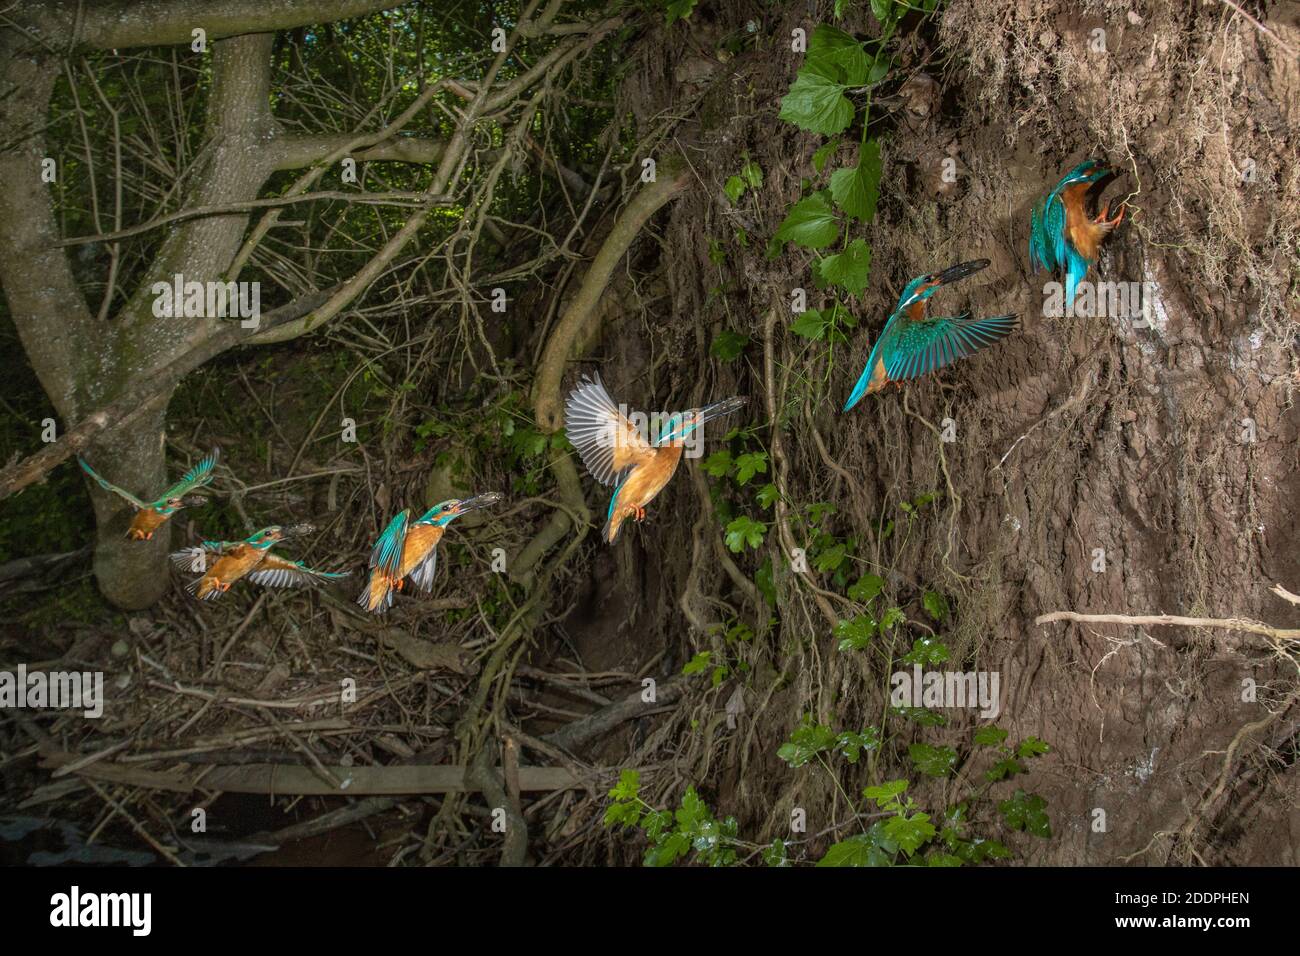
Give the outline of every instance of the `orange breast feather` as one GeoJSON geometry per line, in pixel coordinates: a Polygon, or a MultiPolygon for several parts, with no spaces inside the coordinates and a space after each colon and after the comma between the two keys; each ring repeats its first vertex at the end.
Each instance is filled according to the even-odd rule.
{"type": "Polygon", "coordinates": [[[682,457],[684,445],[666,445],[659,449],[653,458],[635,469],[619,488],[614,510],[609,525],[609,542],[615,540],[621,523],[639,507],[644,507],[663,489],[672,477],[682,457]]]}
{"type": "Polygon", "coordinates": [[[217,559],[203,576],[196,591],[196,596],[201,599],[217,587],[231,584],[244,576],[261,564],[266,554],[245,544],[242,544],[217,559]]]}
{"type": "Polygon", "coordinates": [[[440,526],[425,524],[416,524],[408,528],[404,544],[399,577],[406,577],[420,562],[425,559],[444,534],[445,529],[440,526]]]}
{"type": "Polygon", "coordinates": [[[1082,183],[1068,185],[1062,192],[1061,196],[1066,212],[1066,233],[1069,240],[1084,258],[1091,262],[1096,261],[1104,229],[1092,222],[1086,211],[1085,202],[1089,184],[1082,183]]]}
{"type": "Polygon", "coordinates": [[[168,517],[160,514],[151,508],[147,508],[137,511],[128,529],[128,535],[136,540],[148,538],[156,529],[167,521],[168,517]]]}

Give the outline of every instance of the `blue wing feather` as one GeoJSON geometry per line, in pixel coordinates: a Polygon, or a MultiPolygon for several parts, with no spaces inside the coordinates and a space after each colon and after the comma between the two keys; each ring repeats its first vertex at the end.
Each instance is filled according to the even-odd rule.
{"type": "Polygon", "coordinates": [[[967,313],[960,316],[937,318],[914,324],[905,333],[914,332],[919,340],[910,349],[905,338],[885,358],[885,369],[891,380],[904,380],[919,377],[968,356],[1008,335],[1018,327],[1018,319],[1014,314],[974,319],[967,313]]]}
{"type": "Polygon", "coordinates": [[[369,562],[369,567],[373,568],[380,567],[388,576],[396,577],[400,569],[405,540],[410,513],[410,509],[405,509],[392,519],[378,540],[372,551],[369,562]]]}

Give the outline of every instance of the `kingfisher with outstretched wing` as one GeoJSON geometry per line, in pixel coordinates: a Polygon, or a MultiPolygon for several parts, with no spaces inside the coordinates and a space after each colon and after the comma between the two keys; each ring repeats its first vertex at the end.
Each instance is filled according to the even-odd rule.
{"type": "Polygon", "coordinates": [[[639,522],[645,518],[645,507],[668,483],[680,463],[687,438],[697,432],[705,422],[738,410],[746,404],[746,398],[734,397],[669,417],[652,445],[615,405],[597,374],[590,378],[584,376],[566,400],[565,423],[566,434],[594,478],[602,484],[615,486],[602,536],[611,544],[616,540],[623,521],[630,517],[639,522]]]}
{"type": "Polygon", "coordinates": [[[503,497],[500,493],[491,492],[463,500],[453,499],[441,502],[410,523],[411,509],[406,509],[393,518],[374,546],[369,560],[370,574],[368,584],[356,601],[360,606],[373,613],[383,612],[392,605],[394,593],[403,589],[407,578],[424,593],[430,592],[437,567],[437,546],[451,522],[463,514],[499,503],[503,497]]]}
{"type": "Polygon", "coordinates": [[[1008,335],[1018,327],[1018,319],[1014,314],[975,319],[967,312],[955,317],[926,318],[927,300],[942,286],[969,276],[987,267],[990,260],[982,259],[961,263],[943,271],[916,277],[908,283],[872,350],[865,367],[843,408],[846,413],[866,395],[882,390],[891,382],[901,387],[901,381],[916,378],[968,356],[1008,335]]]}
{"type": "Polygon", "coordinates": [[[206,503],[207,498],[188,494],[194,489],[204,487],[212,481],[214,469],[219,457],[219,449],[214,449],[192,468],[174,485],[153,502],[146,502],[104,479],[83,459],[78,457],[79,465],[101,488],[122,498],[131,504],[136,510],[126,535],[133,540],[149,540],[157,529],[184,507],[197,507],[206,503]]]}
{"type": "Polygon", "coordinates": [[[349,572],[326,572],[313,569],[274,553],[272,547],[286,538],[310,533],[315,529],[308,524],[289,527],[271,526],[260,530],[242,541],[203,541],[199,547],[174,552],[170,559],[180,570],[202,572],[201,576],[190,581],[185,588],[199,600],[213,600],[226,593],[235,582],[245,578],[263,587],[306,587],[347,577],[349,572]]]}

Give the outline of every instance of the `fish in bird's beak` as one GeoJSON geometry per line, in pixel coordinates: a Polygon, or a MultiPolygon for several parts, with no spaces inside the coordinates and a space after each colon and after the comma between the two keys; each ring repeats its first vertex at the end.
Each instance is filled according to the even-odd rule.
{"type": "Polygon", "coordinates": [[[985,269],[991,262],[987,259],[979,259],[958,264],[933,275],[934,284],[942,285],[963,279],[985,269]]]}
{"type": "Polygon", "coordinates": [[[495,492],[480,494],[472,498],[460,501],[454,508],[455,514],[462,514],[494,505],[503,500],[503,494],[495,492]]]}
{"type": "Polygon", "coordinates": [[[740,410],[748,403],[748,399],[743,397],[731,397],[704,407],[695,412],[700,425],[709,420],[740,410]]]}
{"type": "Polygon", "coordinates": [[[190,508],[200,507],[206,504],[208,500],[206,497],[194,495],[181,497],[180,502],[181,507],[190,508]]]}
{"type": "Polygon", "coordinates": [[[280,528],[279,538],[282,539],[293,537],[300,537],[314,533],[316,530],[315,526],[309,523],[301,523],[294,525],[280,528]]]}

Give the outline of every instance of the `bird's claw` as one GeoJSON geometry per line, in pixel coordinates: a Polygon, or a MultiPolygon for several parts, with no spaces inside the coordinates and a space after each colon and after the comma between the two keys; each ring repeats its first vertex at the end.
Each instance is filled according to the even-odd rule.
{"type": "Polygon", "coordinates": [[[1121,203],[1113,219],[1110,216],[1110,202],[1108,201],[1102,210],[1094,220],[1094,223],[1110,228],[1114,228],[1122,222],[1127,208],[1126,203],[1121,203]]]}

